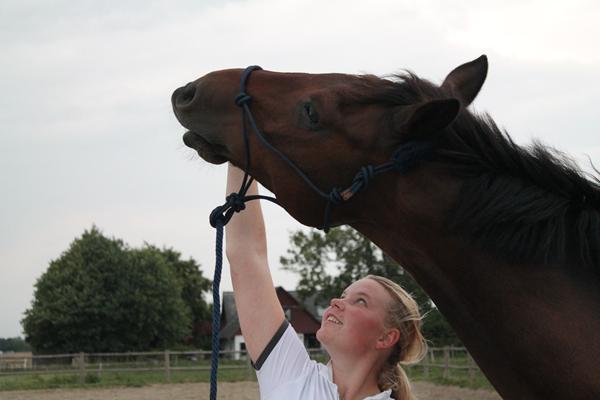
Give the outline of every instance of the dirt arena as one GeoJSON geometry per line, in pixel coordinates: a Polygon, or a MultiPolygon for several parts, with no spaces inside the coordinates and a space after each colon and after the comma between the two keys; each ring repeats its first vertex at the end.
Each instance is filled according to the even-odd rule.
{"type": "MultiPolygon", "coordinates": [[[[86,400],[163,400],[167,399],[188,400],[209,400],[209,385],[204,383],[184,384],[154,385],[137,388],[78,389],[72,389],[64,390],[60,389],[32,391],[10,391],[0,392],[0,400],[86,400]]],[[[423,382],[414,382],[413,387],[418,400],[499,400],[500,398],[496,393],[485,390],[473,390],[450,386],[439,386],[423,382]]],[[[219,400],[259,400],[258,389],[256,382],[237,382],[219,384],[218,396],[219,400]]]]}

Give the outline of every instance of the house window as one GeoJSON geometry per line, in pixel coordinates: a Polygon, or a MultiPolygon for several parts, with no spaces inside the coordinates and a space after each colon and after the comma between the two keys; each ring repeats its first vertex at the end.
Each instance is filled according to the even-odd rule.
{"type": "Polygon", "coordinates": [[[245,360],[247,356],[246,345],[244,342],[240,342],[242,343],[239,343],[239,351],[235,353],[235,359],[238,360],[245,360]]]}
{"type": "Polygon", "coordinates": [[[319,306],[317,306],[316,309],[317,313],[319,318],[322,318],[323,315],[325,310],[327,309],[327,307],[319,306]]]}

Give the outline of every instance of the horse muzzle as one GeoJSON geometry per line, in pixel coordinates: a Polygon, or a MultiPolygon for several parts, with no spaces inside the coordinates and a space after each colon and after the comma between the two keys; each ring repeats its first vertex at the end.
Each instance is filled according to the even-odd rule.
{"type": "Polygon", "coordinates": [[[227,118],[221,110],[219,102],[214,100],[220,95],[204,85],[201,78],[175,90],[171,97],[172,108],[177,119],[185,128],[190,130],[183,135],[183,140],[185,145],[196,150],[201,157],[211,163],[219,164],[228,160],[224,155],[226,151],[224,129],[226,125],[227,118]]]}

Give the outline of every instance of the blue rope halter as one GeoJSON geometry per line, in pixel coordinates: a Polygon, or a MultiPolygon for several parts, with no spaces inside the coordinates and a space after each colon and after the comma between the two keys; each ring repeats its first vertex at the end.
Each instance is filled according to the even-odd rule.
{"type": "Polygon", "coordinates": [[[259,129],[249,108],[252,98],[246,92],[247,82],[252,72],[263,69],[258,66],[250,66],[245,69],[241,77],[239,94],[235,98],[235,104],[242,109],[242,132],[245,145],[245,173],[241,186],[237,193],[232,193],[227,196],[224,204],[215,208],[210,215],[209,222],[216,230],[216,260],[213,284],[213,310],[210,400],[216,400],[217,392],[217,376],[218,366],[220,322],[220,300],[219,291],[222,268],[222,258],[223,228],[229,221],[235,212],[239,212],[245,209],[245,202],[260,199],[268,200],[278,204],[277,200],[272,197],[257,195],[245,196],[254,178],[249,175],[250,163],[250,150],[247,129],[247,121],[261,143],[280,158],[295,172],[301,177],[312,190],[327,201],[324,214],[324,222],[322,228],[327,233],[330,228],[330,214],[332,206],[348,201],[352,196],[366,188],[373,177],[386,172],[394,170],[404,173],[410,170],[422,160],[431,154],[432,148],[430,144],[426,142],[412,141],[405,143],[394,152],[390,161],[377,166],[363,166],[354,177],[350,186],[344,190],[334,187],[328,193],[323,191],[311,181],[307,175],[291,160],[279,150],[270,144],[259,129]]]}

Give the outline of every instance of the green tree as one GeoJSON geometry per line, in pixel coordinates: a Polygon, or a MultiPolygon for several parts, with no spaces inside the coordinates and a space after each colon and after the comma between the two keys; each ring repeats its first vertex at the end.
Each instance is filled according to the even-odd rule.
{"type": "Polygon", "coordinates": [[[211,345],[211,334],[212,306],[205,302],[204,293],[212,291],[212,282],[203,276],[200,267],[193,258],[186,260],[181,260],[181,253],[169,248],[161,249],[151,245],[146,245],[146,251],[153,252],[163,257],[174,273],[182,289],[181,294],[182,299],[188,308],[191,318],[191,330],[186,338],[186,344],[192,345],[199,348],[210,349],[211,345]]]}
{"type": "Polygon", "coordinates": [[[31,308],[26,311],[22,323],[27,340],[37,353],[131,351],[163,348],[174,346],[190,333],[192,308],[184,301],[182,279],[178,274],[179,254],[171,250],[160,250],[148,245],[140,249],[130,249],[120,240],[106,237],[94,226],[70,245],[69,249],[56,260],[50,262],[48,270],[38,279],[31,308]]]}
{"type": "Polygon", "coordinates": [[[290,234],[290,246],[286,255],[279,258],[283,268],[298,274],[300,278],[297,289],[301,297],[305,298],[314,293],[319,293],[319,299],[323,301],[339,296],[343,290],[353,282],[369,274],[384,276],[398,283],[415,298],[424,317],[423,332],[434,345],[461,344],[455,334],[424,291],[409,274],[392,259],[384,253],[368,239],[350,227],[333,228],[328,235],[316,230],[305,231],[299,230],[290,234]]]}

